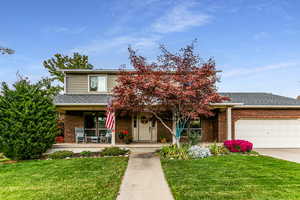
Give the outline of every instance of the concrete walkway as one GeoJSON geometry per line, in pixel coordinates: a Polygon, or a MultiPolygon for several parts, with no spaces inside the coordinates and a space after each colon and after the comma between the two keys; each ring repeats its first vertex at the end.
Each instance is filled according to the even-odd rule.
{"type": "Polygon", "coordinates": [[[128,166],[123,180],[121,185],[119,197],[118,195],[117,200],[173,200],[171,192],[165,179],[162,169],[159,157],[154,155],[153,153],[134,153],[130,155],[128,166]]]}
{"type": "Polygon", "coordinates": [[[277,148],[279,149],[256,149],[254,150],[258,152],[262,155],[270,156],[276,158],[277,158],[294,162],[300,163],[300,149],[283,149],[277,148]]]}

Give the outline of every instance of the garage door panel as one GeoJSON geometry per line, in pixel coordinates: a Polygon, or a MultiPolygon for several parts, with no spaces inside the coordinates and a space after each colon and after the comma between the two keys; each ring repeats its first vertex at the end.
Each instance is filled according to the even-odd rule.
{"type": "Polygon", "coordinates": [[[265,120],[267,119],[241,119],[236,122],[235,127],[236,139],[242,139],[247,140],[253,143],[254,148],[295,148],[300,147],[300,120],[296,119],[285,120],[275,119],[265,120]]]}

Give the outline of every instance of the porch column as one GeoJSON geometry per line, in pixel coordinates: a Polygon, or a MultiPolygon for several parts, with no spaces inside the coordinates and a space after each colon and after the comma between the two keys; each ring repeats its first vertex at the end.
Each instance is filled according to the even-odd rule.
{"type": "Polygon", "coordinates": [[[116,128],[116,118],[114,113],[114,123],[112,131],[111,145],[114,146],[115,146],[115,142],[116,128]]]}
{"type": "Polygon", "coordinates": [[[232,109],[233,108],[229,107],[227,109],[227,138],[228,140],[232,140],[232,111],[231,113],[232,109]]]}
{"type": "Polygon", "coordinates": [[[111,145],[114,146],[115,146],[115,130],[112,130],[112,136],[111,145]]]}

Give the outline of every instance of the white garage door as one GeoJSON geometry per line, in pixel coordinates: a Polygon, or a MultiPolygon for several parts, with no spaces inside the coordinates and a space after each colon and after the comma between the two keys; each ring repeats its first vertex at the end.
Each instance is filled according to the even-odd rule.
{"type": "Polygon", "coordinates": [[[266,120],[263,119],[251,120],[242,119],[237,121],[235,127],[236,139],[242,139],[247,140],[253,143],[254,148],[295,148],[300,147],[300,120],[296,119],[290,119],[278,120],[280,119],[266,120]]]}

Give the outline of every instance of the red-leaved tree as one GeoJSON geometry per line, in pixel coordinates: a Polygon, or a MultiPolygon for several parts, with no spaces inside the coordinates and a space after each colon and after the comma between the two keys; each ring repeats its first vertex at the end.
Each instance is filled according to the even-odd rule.
{"type": "Polygon", "coordinates": [[[219,95],[216,88],[216,82],[219,81],[214,60],[210,59],[204,63],[199,56],[194,54],[194,43],[183,48],[177,53],[171,53],[163,46],[160,47],[162,53],[154,63],[147,63],[145,58],[136,54],[136,51],[129,47],[129,57],[134,70],[121,70],[117,80],[118,83],[113,90],[113,100],[110,109],[115,111],[144,112],[150,112],[166,127],[176,140],[178,146],[180,137],[186,123],[190,120],[195,119],[202,115],[207,116],[213,115],[210,103],[218,103],[229,99],[219,95]],[[171,127],[161,115],[167,111],[172,113],[173,124],[171,127]]]}

